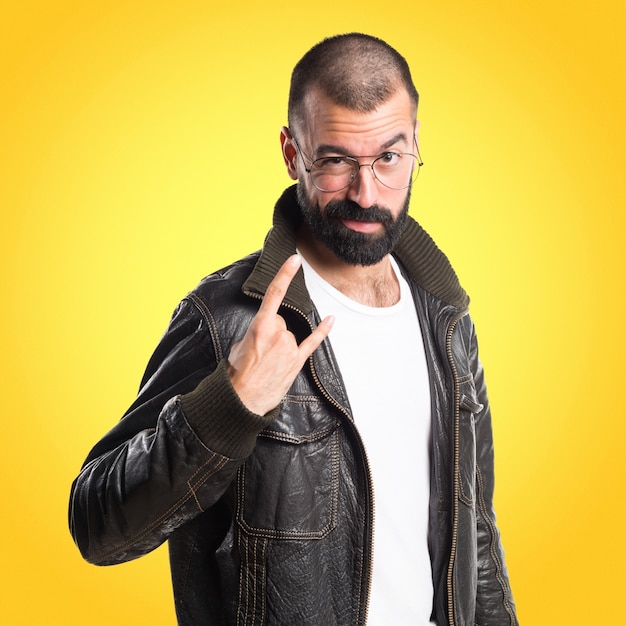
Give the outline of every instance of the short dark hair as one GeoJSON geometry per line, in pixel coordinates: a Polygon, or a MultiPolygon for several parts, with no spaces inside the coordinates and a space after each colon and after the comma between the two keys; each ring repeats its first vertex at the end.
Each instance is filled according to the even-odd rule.
{"type": "Polygon", "coordinates": [[[307,52],[297,64],[292,73],[288,109],[288,116],[290,127],[303,120],[303,106],[307,93],[316,88],[320,90],[336,104],[352,110],[367,113],[386,101],[402,86],[407,91],[416,111],[418,104],[419,96],[412,79],[409,67],[404,57],[388,44],[379,38],[360,33],[348,33],[327,38],[317,44],[307,52]]]}

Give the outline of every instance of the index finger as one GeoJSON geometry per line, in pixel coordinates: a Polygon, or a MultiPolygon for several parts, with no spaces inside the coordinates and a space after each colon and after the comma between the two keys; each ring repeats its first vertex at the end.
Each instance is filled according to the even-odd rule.
{"type": "Polygon", "coordinates": [[[301,263],[300,257],[295,253],[285,261],[268,286],[260,307],[259,312],[263,312],[269,314],[276,314],[281,304],[290,284],[300,267],[301,263]]]}

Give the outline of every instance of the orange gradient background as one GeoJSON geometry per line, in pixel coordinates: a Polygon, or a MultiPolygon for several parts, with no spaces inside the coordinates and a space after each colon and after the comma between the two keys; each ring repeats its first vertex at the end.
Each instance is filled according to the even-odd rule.
{"type": "Polygon", "coordinates": [[[106,3],[35,0],[3,5],[0,14],[0,145],[2,389],[1,624],[22,625],[174,624],[175,620],[165,547],[135,562],[102,569],[83,563],[66,527],[69,487],[90,447],[114,424],[134,398],[143,369],[177,302],[202,276],[261,246],[275,199],[288,183],[279,148],[291,67],[310,46],[327,35],[359,29],[385,38],[408,58],[420,93],[421,149],[425,164],[414,192],[411,211],[447,253],[470,294],[493,406],[497,465],[497,510],[521,622],[533,626],[624,623],[624,409],[620,401],[623,375],[624,239],[626,192],[626,4],[621,0],[578,0],[373,2],[324,0],[304,3],[110,0],[106,3]]]}

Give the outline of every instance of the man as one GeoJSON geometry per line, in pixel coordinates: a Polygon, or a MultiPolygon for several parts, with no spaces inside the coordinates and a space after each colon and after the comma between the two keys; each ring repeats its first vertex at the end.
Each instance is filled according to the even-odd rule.
{"type": "Polygon", "coordinates": [[[73,486],[70,510],[71,531],[86,560],[103,565],[134,559],[168,540],[177,613],[180,624],[279,624],[288,625],[409,624],[500,625],[518,624],[492,508],[493,474],[491,420],[467,298],[445,256],[407,214],[411,184],[420,167],[416,119],[418,97],[406,61],[384,42],[367,35],[351,34],[326,39],[308,52],[294,69],[289,100],[289,127],[281,130],[282,152],[289,176],[299,182],[280,197],[264,249],[208,277],[181,302],[147,368],[138,398],[117,426],[93,448],[73,486]]]}

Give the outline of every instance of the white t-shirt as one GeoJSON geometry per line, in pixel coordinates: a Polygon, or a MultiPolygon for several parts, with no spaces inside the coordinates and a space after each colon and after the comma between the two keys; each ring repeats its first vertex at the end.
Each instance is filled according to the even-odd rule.
{"type": "Polygon", "coordinates": [[[430,624],[433,596],[431,567],[427,543],[430,482],[430,445],[431,423],[430,389],[422,336],[412,295],[394,260],[390,256],[401,290],[400,302],[390,307],[370,307],[351,300],[320,277],[304,259],[302,264],[307,288],[322,319],[331,314],[336,318],[329,339],[345,384],[355,422],[364,443],[373,481],[375,510],[373,571],[368,626],[424,626],[430,624]]]}

